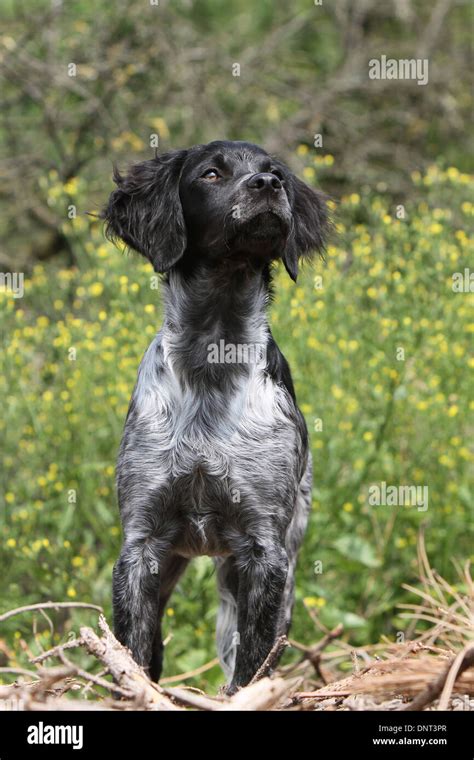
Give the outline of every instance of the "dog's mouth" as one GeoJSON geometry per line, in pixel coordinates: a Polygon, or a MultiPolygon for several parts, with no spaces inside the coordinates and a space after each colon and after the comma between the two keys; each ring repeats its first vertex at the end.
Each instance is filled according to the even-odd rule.
{"type": "Polygon", "coordinates": [[[289,220],[274,210],[267,209],[257,213],[250,218],[240,222],[233,236],[229,241],[229,246],[234,253],[239,251],[263,255],[275,255],[287,239],[289,231],[289,220]]]}
{"type": "Polygon", "coordinates": [[[268,209],[262,212],[258,213],[243,224],[241,231],[258,238],[270,238],[272,237],[286,235],[288,230],[288,223],[283,216],[273,210],[268,209]]]}

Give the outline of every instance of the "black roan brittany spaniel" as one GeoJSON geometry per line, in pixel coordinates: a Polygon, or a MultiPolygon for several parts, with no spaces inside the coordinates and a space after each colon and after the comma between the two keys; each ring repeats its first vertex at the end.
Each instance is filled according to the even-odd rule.
{"type": "Polygon", "coordinates": [[[217,620],[217,647],[230,695],[251,680],[270,653],[278,637],[288,632],[292,614],[296,557],[306,528],[311,501],[312,471],[306,424],[297,405],[289,367],[273,338],[266,314],[271,295],[271,276],[274,263],[281,259],[290,278],[297,279],[299,260],[323,249],[328,222],[324,196],[301,181],[283,164],[256,145],[245,142],[217,141],[183,150],[175,150],[132,166],[125,176],[115,171],[116,186],[103,213],[108,237],[121,240],[146,257],[163,277],[164,323],[143,357],[129,409],[117,464],[117,484],[124,540],[113,574],[114,623],[116,635],[155,681],[161,676],[163,653],[161,618],[174,587],[192,557],[209,554],[215,561],[220,602],[217,620]]]}

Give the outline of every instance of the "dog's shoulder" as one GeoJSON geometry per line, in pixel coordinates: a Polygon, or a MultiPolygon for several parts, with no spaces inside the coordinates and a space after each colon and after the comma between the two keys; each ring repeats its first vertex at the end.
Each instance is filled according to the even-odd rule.
{"type": "Polygon", "coordinates": [[[165,371],[165,362],[162,337],[161,332],[158,332],[146,350],[143,356],[138,369],[138,374],[127,415],[127,421],[133,416],[135,411],[141,407],[146,397],[156,392],[162,381],[163,374],[165,371]]]}

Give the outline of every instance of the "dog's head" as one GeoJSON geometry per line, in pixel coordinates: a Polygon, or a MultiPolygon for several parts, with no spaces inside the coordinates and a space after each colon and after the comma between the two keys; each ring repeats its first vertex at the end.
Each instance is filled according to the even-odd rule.
{"type": "Polygon", "coordinates": [[[205,145],[173,151],[132,166],[127,175],[113,174],[118,188],[113,192],[103,213],[109,237],[118,238],[150,260],[157,272],[167,272],[184,257],[205,257],[211,260],[236,259],[264,263],[281,258],[292,279],[296,281],[299,259],[317,251],[322,252],[328,223],[324,196],[301,181],[282,163],[269,155],[261,147],[245,142],[216,141],[205,145]]]}

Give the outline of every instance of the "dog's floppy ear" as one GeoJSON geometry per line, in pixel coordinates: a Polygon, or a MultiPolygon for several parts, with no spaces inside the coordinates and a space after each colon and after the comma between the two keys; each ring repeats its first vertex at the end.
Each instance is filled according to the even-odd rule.
{"type": "Polygon", "coordinates": [[[117,188],[111,195],[102,215],[106,223],[106,236],[113,240],[120,238],[129,246],[149,259],[156,272],[166,272],[181,258],[186,247],[186,231],[183,213],[179,195],[179,181],[184,160],[187,154],[186,150],[175,150],[146,161],[133,165],[124,177],[114,168],[114,178],[117,188]]]}
{"type": "Polygon", "coordinates": [[[329,226],[328,213],[326,203],[326,197],[321,193],[315,190],[293,175],[292,180],[292,200],[293,228],[291,232],[282,258],[286,269],[291,278],[296,281],[298,273],[298,265],[300,257],[309,257],[315,251],[322,253],[325,245],[325,241],[329,226]]]}

